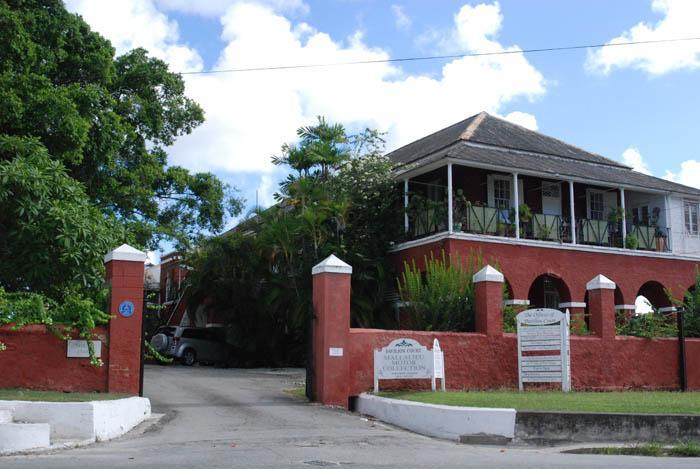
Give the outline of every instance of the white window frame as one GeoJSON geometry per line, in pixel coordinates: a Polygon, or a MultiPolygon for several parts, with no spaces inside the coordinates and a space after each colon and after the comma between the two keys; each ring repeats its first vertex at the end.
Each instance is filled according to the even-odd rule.
{"type": "Polygon", "coordinates": [[[592,189],[586,189],[586,196],[587,218],[590,219],[595,219],[592,217],[591,202],[591,194],[599,194],[602,200],[602,217],[595,220],[606,220],[606,215],[605,211],[606,209],[605,200],[605,196],[606,192],[602,190],[592,189]]]}
{"type": "Polygon", "coordinates": [[[700,204],[698,201],[685,199],[683,202],[683,218],[684,232],[687,236],[700,237],[700,223],[699,219],[700,213],[700,204]],[[694,214],[690,209],[694,209],[694,214]],[[693,231],[693,225],[695,226],[693,231]]]}
{"type": "MultiPolygon", "coordinates": [[[[508,175],[494,174],[489,174],[487,177],[487,202],[489,207],[496,208],[495,199],[495,187],[494,180],[500,180],[507,181],[510,188],[510,209],[514,206],[515,195],[513,191],[512,176],[508,175]]],[[[519,200],[521,204],[525,203],[523,188],[523,180],[519,176],[518,181],[518,192],[519,200]]]]}

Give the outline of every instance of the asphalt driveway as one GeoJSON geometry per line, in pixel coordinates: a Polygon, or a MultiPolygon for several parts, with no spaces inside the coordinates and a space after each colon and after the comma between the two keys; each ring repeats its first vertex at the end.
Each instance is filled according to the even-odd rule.
{"type": "Polygon", "coordinates": [[[289,466],[306,467],[348,465],[359,467],[379,466],[390,467],[621,467],[697,467],[698,459],[683,459],[559,454],[558,450],[463,445],[421,436],[365,419],[358,415],[307,403],[284,392],[303,379],[302,370],[261,370],[222,369],[210,367],[146,366],[145,395],[151,399],[154,412],[165,413],[166,417],[160,424],[143,433],[130,433],[119,439],[86,447],[46,454],[0,458],[0,467],[46,468],[175,467],[266,467],[289,466]]]}

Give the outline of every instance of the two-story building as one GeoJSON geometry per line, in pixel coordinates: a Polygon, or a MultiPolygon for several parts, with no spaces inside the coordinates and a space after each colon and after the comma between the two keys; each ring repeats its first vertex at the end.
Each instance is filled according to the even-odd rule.
{"type": "Polygon", "coordinates": [[[612,160],[482,112],[391,152],[389,156],[397,165],[396,176],[404,191],[404,236],[395,244],[393,251],[399,261],[415,259],[419,264],[427,253],[459,254],[465,260],[471,253],[480,252],[488,262],[496,262],[505,274],[511,304],[585,310],[587,298],[586,283],[600,273],[616,282],[616,310],[634,310],[635,298],[643,295],[657,308],[667,312],[671,306],[666,289],[678,298],[693,285],[700,258],[700,240],[698,222],[700,190],[641,173],[612,160]]]}

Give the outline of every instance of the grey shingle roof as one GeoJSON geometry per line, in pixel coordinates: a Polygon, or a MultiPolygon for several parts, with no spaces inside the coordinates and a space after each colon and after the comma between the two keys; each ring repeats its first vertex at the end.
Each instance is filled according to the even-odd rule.
{"type": "Polygon", "coordinates": [[[602,185],[619,184],[700,196],[700,190],[637,172],[617,162],[492,116],[486,113],[481,113],[391,152],[387,155],[399,164],[398,172],[448,157],[476,163],[540,172],[555,178],[575,177],[593,181],[600,181],[602,185]]]}

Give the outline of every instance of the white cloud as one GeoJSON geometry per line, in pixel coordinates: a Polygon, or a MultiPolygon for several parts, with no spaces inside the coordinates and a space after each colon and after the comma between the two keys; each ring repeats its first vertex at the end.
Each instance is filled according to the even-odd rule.
{"type": "MultiPolygon", "coordinates": [[[[615,68],[633,68],[642,70],[652,75],[658,75],[680,69],[694,69],[700,67],[700,41],[607,47],[588,52],[587,69],[608,74],[615,68]]],[[[663,16],[657,23],[641,22],[609,41],[609,44],[637,41],[661,40],[700,36],[699,21],[700,15],[700,0],[654,0],[651,5],[654,12],[663,16]]]]}
{"type": "Polygon", "coordinates": [[[641,154],[638,149],[633,147],[629,147],[623,152],[622,157],[622,162],[626,165],[632,167],[636,171],[640,172],[644,174],[650,175],[652,174],[647,164],[643,159],[641,154]]]}
{"type": "Polygon", "coordinates": [[[411,28],[412,22],[411,18],[405,13],[403,6],[395,4],[392,4],[391,8],[395,21],[395,25],[398,30],[407,30],[411,28]]]}
{"type": "Polygon", "coordinates": [[[687,160],[681,163],[679,171],[674,172],[667,170],[663,178],[675,182],[700,189],[700,161],[692,159],[691,160],[687,160]]]}
{"type": "Polygon", "coordinates": [[[538,126],[537,121],[535,116],[531,114],[518,111],[514,111],[504,116],[505,119],[511,122],[519,125],[526,128],[534,131],[538,130],[538,126]]]}
{"type": "MultiPolygon", "coordinates": [[[[316,115],[324,115],[330,120],[344,123],[349,128],[375,127],[388,132],[388,148],[401,145],[483,110],[497,114],[503,106],[517,98],[534,99],[545,92],[545,82],[541,73],[520,53],[506,56],[473,57],[454,60],[446,64],[432,76],[405,73],[402,69],[387,63],[278,71],[199,75],[185,75],[188,94],[203,106],[207,121],[190,135],[180,138],[171,151],[171,162],[196,170],[271,172],[270,156],[278,152],[282,143],[294,140],[296,127],[315,121],[316,115]]],[[[213,69],[229,69],[275,65],[307,64],[386,59],[390,57],[385,49],[368,46],[359,32],[341,40],[304,23],[294,23],[271,7],[258,3],[235,2],[221,18],[222,38],[226,45],[213,69]]],[[[455,47],[464,50],[520,50],[515,46],[506,48],[493,38],[501,28],[502,17],[498,3],[488,5],[464,6],[455,17],[454,28],[444,38],[445,45],[450,40],[460,42],[455,47]]],[[[105,35],[130,36],[101,23],[95,23],[86,15],[88,22],[105,35]]],[[[511,118],[531,126],[537,121],[524,114],[510,113],[511,118]]],[[[119,20],[124,25],[142,25],[145,20],[141,17],[119,20]]],[[[173,35],[165,35],[165,44],[173,44],[173,35]]],[[[91,8],[102,9],[102,2],[93,2],[91,8]]],[[[138,15],[142,10],[126,8],[131,14],[138,15]]],[[[143,12],[158,11],[144,6],[143,12]]]]}
{"type": "Polygon", "coordinates": [[[167,16],[157,10],[150,1],[132,0],[66,0],[66,7],[71,11],[79,13],[91,27],[109,39],[119,55],[138,47],[146,48],[151,55],[168,62],[173,70],[184,71],[202,70],[202,60],[197,51],[181,43],[177,23],[168,19],[167,16]]]}

